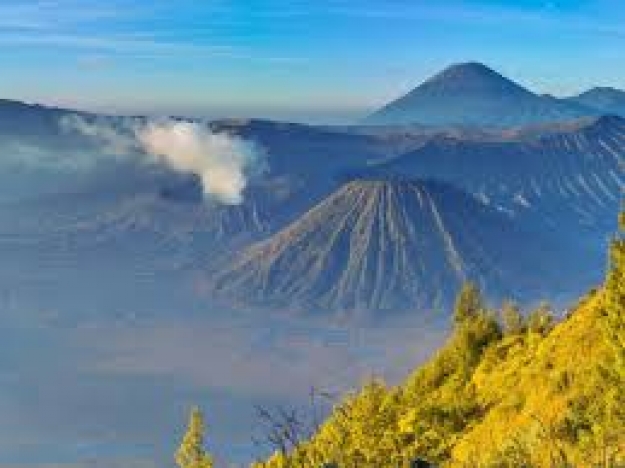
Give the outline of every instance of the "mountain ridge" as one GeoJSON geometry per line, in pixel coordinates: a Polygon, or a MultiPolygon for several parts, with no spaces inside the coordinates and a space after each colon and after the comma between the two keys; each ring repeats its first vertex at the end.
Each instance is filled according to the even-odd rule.
{"type": "MultiPolygon", "coordinates": [[[[491,270],[510,270],[516,260],[501,252],[493,233],[503,224],[524,230],[530,244],[554,237],[569,249],[568,256],[586,259],[588,277],[561,293],[563,297],[579,290],[579,285],[594,281],[604,261],[596,239],[607,236],[625,181],[621,166],[625,152],[625,120],[615,116],[594,116],[570,121],[505,130],[486,131],[471,139],[472,132],[441,132],[409,128],[385,129],[382,133],[251,119],[224,120],[207,123],[212,130],[255,141],[267,150],[268,174],[250,182],[241,207],[212,207],[196,182],[164,168],[115,163],[80,182],[80,193],[56,197],[45,194],[20,220],[20,233],[33,226],[39,236],[53,236],[61,251],[70,242],[88,251],[89,245],[102,251],[124,245],[130,251],[147,251],[145,257],[170,265],[172,256],[184,275],[201,270],[202,277],[213,274],[222,282],[241,267],[241,275],[222,288],[240,296],[230,299],[286,307],[295,303],[300,310],[325,308],[331,312],[359,307],[372,312],[423,306],[429,308],[451,295],[442,284],[456,285],[466,278],[481,278],[487,261],[491,270]],[[338,235],[348,247],[337,248],[336,262],[327,261],[312,280],[323,293],[319,294],[302,284],[309,270],[294,271],[302,251],[312,261],[314,253],[295,249],[289,238],[276,243],[276,256],[263,254],[250,263],[240,257],[238,266],[232,256],[243,249],[247,253],[295,224],[303,237],[300,221],[321,203],[328,208],[314,224],[316,230],[327,233],[326,238],[309,238],[321,251],[334,248],[328,240],[338,235]],[[401,189],[383,197],[360,187],[338,197],[336,207],[326,203],[348,180],[385,180],[401,188],[401,182],[425,181],[425,192],[401,189]],[[456,274],[454,257],[444,243],[448,233],[462,261],[476,264],[475,269],[467,268],[465,275],[456,274]],[[261,269],[272,264],[286,265],[283,285],[261,269]],[[439,230],[432,206],[442,213],[443,220],[453,219],[454,229],[439,230]],[[422,263],[441,278],[440,282],[424,277],[419,269],[422,263]],[[385,245],[388,260],[379,259],[369,252],[385,245]],[[419,193],[431,195],[435,203],[418,206],[419,193]],[[336,275],[338,288],[323,283],[330,271],[336,275]],[[459,216],[469,217],[467,234],[456,222],[459,216]],[[423,239],[431,239],[431,256],[423,255],[423,239]],[[244,283],[258,285],[258,297],[254,298],[244,283]],[[348,222],[350,229],[338,229],[333,220],[348,222]],[[363,227],[365,234],[357,235],[351,225],[363,227]],[[481,226],[471,221],[477,211],[481,226]],[[405,210],[411,211],[414,221],[406,219],[405,210]],[[401,258],[416,258],[414,266],[401,258]],[[349,214],[355,204],[362,212],[349,214]],[[387,233],[401,231],[396,239],[387,233]],[[364,199],[379,199],[368,205],[364,199]],[[280,297],[279,288],[289,293],[280,297]]],[[[59,151],[77,142],[58,130],[58,126],[50,128],[61,141],[59,151]]],[[[541,264],[540,258],[514,274],[522,279],[541,264]]],[[[494,296],[507,287],[499,275],[493,285],[494,296]]],[[[512,228],[509,240],[514,244],[519,234],[512,228]]],[[[543,295],[537,292],[531,299],[537,300],[543,295]]],[[[37,127],[24,127],[36,134],[37,127]]],[[[478,66],[472,73],[483,74],[478,66]]]]}
{"type": "Polygon", "coordinates": [[[603,113],[612,114],[625,117],[625,91],[617,88],[604,86],[602,87],[594,87],[576,96],[569,97],[566,100],[577,104],[596,109],[603,113]]]}
{"type": "Polygon", "coordinates": [[[603,116],[567,131],[523,135],[511,140],[473,141],[442,137],[429,140],[423,146],[377,165],[370,166],[360,174],[369,173],[371,177],[392,177],[435,178],[458,186],[506,210],[523,216],[530,215],[540,224],[558,218],[560,229],[565,219],[589,227],[609,224],[609,229],[613,229],[612,214],[618,210],[619,199],[625,186],[625,177],[622,170],[625,159],[625,119],[613,116],[603,116]]]}
{"type": "Polygon", "coordinates": [[[406,94],[392,101],[365,118],[363,123],[374,124],[415,124],[446,125],[472,125],[488,127],[508,127],[578,118],[596,114],[594,109],[586,108],[578,103],[567,102],[556,98],[537,95],[480,62],[467,62],[450,66],[427,80],[406,94]]]}

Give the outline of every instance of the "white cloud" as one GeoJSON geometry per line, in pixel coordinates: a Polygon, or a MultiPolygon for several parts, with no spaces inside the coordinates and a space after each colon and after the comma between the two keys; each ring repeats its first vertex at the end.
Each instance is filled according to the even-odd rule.
{"type": "MultiPolygon", "coordinates": [[[[275,55],[267,55],[238,45],[200,41],[172,40],[168,28],[156,27],[146,29],[138,25],[147,20],[155,22],[169,18],[172,6],[166,3],[148,6],[116,1],[95,5],[91,3],[72,0],[51,0],[49,1],[21,2],[9,5],[0,4],[0,44],[8,46],[20,46],[29,48],[66,49],[94,55],[105,53],[128,56],[137,59],[168,57],[204,58],[214,57],[248,61],[298,63],[302,62],[303,58],[275,55]],[[120,25],[124,26],[120,32],[114,32],[120,25]]],[[[219,13],[219,5],[214,5],[210,10],[219,13]]],[[[211,23],[219,22],[215,13],[211,18],[211,23]]]]}

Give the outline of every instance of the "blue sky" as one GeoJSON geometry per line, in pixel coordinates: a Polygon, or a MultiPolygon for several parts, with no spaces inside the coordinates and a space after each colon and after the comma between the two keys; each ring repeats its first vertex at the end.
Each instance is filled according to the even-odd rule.
{"type": "Polygon", "coordinates": [[[300,120],[346,120],[358,116],[409,89],[452,62],[480,60],[537,91],[561,95],[575,93],[596,84],[625,88],[625,3],[620,0],[460,0],[446,1],[406,0],[316,0],[204,0],[105,0],[4,0],[0,5],[0,59],[4,65],[0,81],[1,97],[120,113],[183,114],[206,116],[262,116],[300,120]]]}

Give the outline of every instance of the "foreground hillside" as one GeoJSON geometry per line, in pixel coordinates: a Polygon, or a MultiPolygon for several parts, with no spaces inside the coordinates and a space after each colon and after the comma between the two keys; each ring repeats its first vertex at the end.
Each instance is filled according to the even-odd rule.
{"type": "MultiPolygon", "coordinates": [[[[580,300],[567,317],[555,326],[546,308],[541,307],[524,319],[511,304],[504,305],[500,320],[495,320],[495,313],[484,308],[478,291],[470,286],[464,289],[456,303],[454,331],[442,349],[398,387],[389,387],[379,381],[372,381],[339,404],[313,437],[287,456],[278,452],[268,461],[256,466],[266,468],[289,466],[389,467],[406,466],[413,460],[422,459],[445,466],[486,467],[506,467],[623,466],[625,458],[625,242],[622,238],[614,242],[611,253],[611,267],[604,285],[580,300]]],[[[625,229],[625,219],[622,215],[621,227],[625,229]]]]}

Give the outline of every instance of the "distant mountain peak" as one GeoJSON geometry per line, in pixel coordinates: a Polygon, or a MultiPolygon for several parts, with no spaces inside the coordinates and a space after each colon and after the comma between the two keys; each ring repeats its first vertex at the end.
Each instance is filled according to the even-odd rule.
{"type": "Polygon", "coordinates": [[[602,93],[610,94],[612,93],[617,94],[621,94],[625,93],[625,91],[619,89],[614,87],[606,86],[595,86],[585,92],[581,93],[581,95],[589,94],[602,93]]]}
{"type": "Polygon", "coordinates": [[[476,62],[467,62],[452,65],[428,79],[408,93],[389,103],[365,119],[365,123],[387,125],[420,124],[439,126],[453,125],[495,127],[514,127],[524,125],[569,120],[596,114],[593,110],[580,105],[551,97],[537,95],[482,63],[476,62]]]}
{"type": "Polygon", "coordinates": [[[449,80],[476,80],[474,79],[497,81],[504,81],[508,83],[514,84],[513,82],[485,64],[478,62],[466,62],[464,63],[452,64],[426,81],[426,83],[449,80]]]}
{"type": "Polygon", "coordinates": [[[427,80],[408,95],[426,92],[442,95],[456,96],[464,94],[479,95],[484,95],[496,97],[500,95],[519,95],[523,96],[532,95],[529,91],[500,74],[491,68],[479,62],[466,62],[452,65],[427,80]]]}
{"type": "Polygon", "coordinates": [[[498,74],[493,69],[481,62],[477,61],[468,61],[466,62],[462,62],[450,65],[444,71],[450,72],[453,71],[469,71],[481,73],[491,73],[498,74]]]}
{"type": "Polygon", "coordinates": [[[594,87],[578,95],[567,99],[566,101],[594,109],[604,114],[611,114],[625,117],[625,91],[612,87],[603,86],[601,87],[594,87]]]}
{"type": "Polygon", "coordinates": [[[458,63],[450,65],[437,74],[430,78],[428,81],[446,78],[454,78],[459,77],[463,78],[472,77],[482,77],[503,78],[503,76],[498,73],[493,69],[483,63],[475,61],[470,61],[468,62],[458,63]]]}

